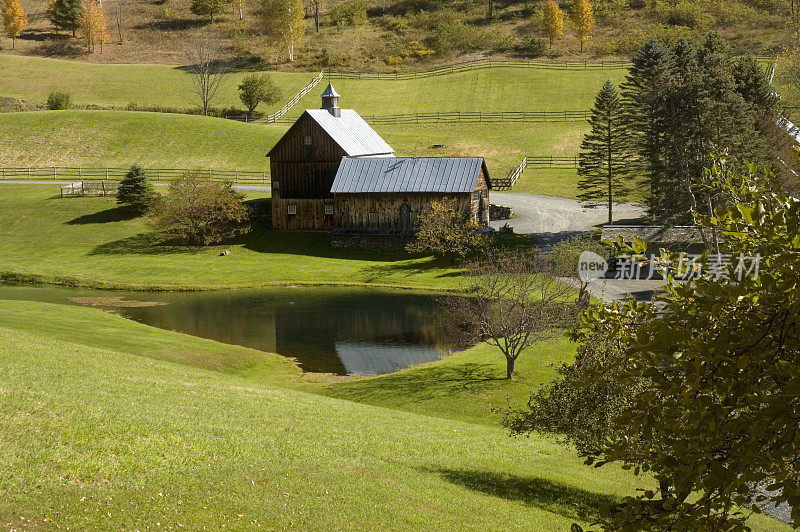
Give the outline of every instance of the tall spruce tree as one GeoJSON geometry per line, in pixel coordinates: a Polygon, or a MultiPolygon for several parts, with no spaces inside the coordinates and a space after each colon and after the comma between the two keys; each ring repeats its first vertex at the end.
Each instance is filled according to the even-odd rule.
{"type": "Polygon", "coordinates": [[[633,60],[626,80],[621,86],[624,114],[631,151],[635,155],[634,162],[649,184],[649,194],[647,200],[648,210],[653,217],[661,210],[661,206],[670,199],[669,184],[662,181],[666,173],[664,169],[663,140],[666,118],[666,97],[673,83],[673,58],[669,49],[656,39],[649,39],[633,60]]]}
{"type": "Polygon", "coordinates": [[[581,145],[578,173],[580,178],[578,184],[580,190],[579,199],[590,203],[607,202],[609,224],[613,222],[613,199],[625,194],[628,188],[624,178],[629,175],[629,160],[620,97],[610,81],[606,81],[596,98],[590,119],[591,130],[584,138],[581,145]]]}
{"type": "Polygon", "coordinates": [[[753,106],[747,103],[737,87],[732,60],[726,42],[717,34],[710,34],[699,49],[680,39],[671,50],[657,40],[648,41],[635,59],[622,90],[626,120],[632,140],[632,147],[650,184],[648,207],[650,215],[659,223],[671,225],[691,222],[691,212],[710,213],[720,200],[700,183],[704,169],[710,165],[712,154],[735,153],[739,160],[763,161],[764,143],[756,128],[756,114],[753,106]]]}
{"type": "Polygon", "coordinates": [[[71,31],[74,38],[76,31],[80,26],[80,21],[83,10],[82,4],[82,0],[52,0],[48,8],[47,13],[50,21],[56,28],[71,31]]]}

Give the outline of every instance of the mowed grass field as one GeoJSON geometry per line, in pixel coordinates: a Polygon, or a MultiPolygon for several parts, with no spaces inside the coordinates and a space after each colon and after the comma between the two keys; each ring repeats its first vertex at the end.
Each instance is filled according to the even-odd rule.
{"type": "MultiPolygon", "coordinates": [[[[651,483],[612,466],[599,469],[585,466],[573,451],[545,437],[511,438],[487,408],[487,397],[503,397],[502,363],[500,357],[474,350],[407,371],[415,378],[399,376],[324,384],[327,394],[348,397],[347,401],[314,393],[280,357],[262,353],[258,372],[231,371],[230,359],[239,359],[245,350],[140,325],[97,309],[23,301],[3,301],[0,305],[0,455],[0,526],[10,529],[63,528],[113,529],[178,528],[275,528],[305,530],[423,529],[428,530],[568,530],[572,522],[586,523],[602,504],[611,503],[651,483]]],[[[553,374],[547,363],[570,359],[570,345],[557,341],[531,351],[521,363],[519,382],[507,388],[517,405],[522,386],[534,387],[553,374]]],[[[788,529],[771,520],[757,517],[751,523],[757,531],[788,529]]]]}
{"type": "Polygon", "coordinates": [[[153,233],[145,218],[130,219],[116,205],[114,197],[59,198],[59,185],[20,185],[0,184],[0,280],[52,282],[104,288],[159,289],[202,289],[314,284],[381,285],[396,287],[446,289],[460,287],[460,273],[451,267],[450,262],[426,256],[411,256],[404,252],[373,252],[335,249],[330,247],[331,234],[275,232],[257,225],[251,233],[232,244],[202,248],[176,246],[153,233]],[[220,256],[220,250],[230,250],[230,256],[220,256]]]}
{"type": "MultiPolygon", "coordinates": [[[[588,109],[605,80],[610,80],[616,84],[623,80],[627,70],[619,68],[600,70],[556,70],[516,67],[502,67],[481,69],[432,77],[406,80],[368,79],[332,79],[333,84],[341,96],[341,107],[352,108],[363,114],[389,114],[444,111],[498,111],[581,110],[588,109]]],[[[0,95],[44,102],[51,91],[62,91],[70,94],[74,103],[123,107],[130,103],[186,108],[200,107],[200,101],[191,93],[193,78],[184,68],[164,65],[90,64],[72,61],[0,54],[0,95]]],[[[272,107],[279,108],[319,73],[269,72],[283,93],[284,99],[272,107]]],[[[217,107],[243,107],[238,97],[238,85],[245,72],[234,72],[227,79],[213,104],[217,107]]],[[[319,96],[329,79],[325,77],[320,85],[299,102],[291,116],[297,116],[303,108],[320,108],[319,96]]]]}
{"type": "MultiPolygon", "coordinates": [[[[192,115],[115,111],[79,111],[72,110],[0,114],[0,158],[2,166],[43,166],[126,167],[137,164],[147,167],[174,168],[212,168],[269,172],[269,162],[265,154],[290,126],[283,124],[266,126],[192,115]]],[[[426,126],[375,125],[375,129],[395,148],[397,155],[414,156],[484,156],[491,175],[503,177],[528,154],[575,155],[586,124],[576,123],[531,123],[510,125],[501,123],[478,126],[465,124],[426,126]],[[444,144],[444,148],[432,148],[438,144],[444,144]]],[[[514,190],[573,197],[577,192],[576,170],[529,169],[522,177],[514,190]]]]}

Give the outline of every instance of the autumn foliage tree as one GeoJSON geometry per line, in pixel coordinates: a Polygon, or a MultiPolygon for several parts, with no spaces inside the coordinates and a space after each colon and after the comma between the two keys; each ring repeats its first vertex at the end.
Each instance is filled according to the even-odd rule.
{"type": "Polygon", "coordinates": [[[544,30],[549,39],[550,47],[552,47],[554,40],[561,39],[564,33],[564,14],[555,0],[547,0],[543,9],[543,22],[544,30]]]}
{"type": "Polygon", "coordinates": [[[593,12],[593,7],[590,0],[575,0],[570,17],[572,25],[580,44],[580,50],[582,53],[585,43],[587,42],[595,24],[595,20],[593,12]]]}
{"type": "Polygon", "coordinates": [[[304,19],[305,15],[305,9],[302,0],[262,0],[262,11],[267,32],[278,40],[281,46],[285,47],[290,62],[294,62],[294,50],[302,41],[305,31],[304,19]]]}
{"type": "Polygon", "coordinates": [[[95,0],[84,0],[83,3],[82,13],[79,22],[79,27],[82,38],[86,40],[88,50],[92,52],[95,50],[95,46],[99,43],[101,54],[103,44],[109,37],[105,12],[100,4],[95,0]]]}
{"type": "Polygon", "coordinates": [[[4,29],[8,37],[12,38],[12,49],[15,48],[15,39],[19,36],[21,32],[27,25],[27,17],[19,1],[20,0],[3,0],[2,16],[4,29]]]}
{"type": "Polygon", "coordinates": [[[214,183],[203,172],[190,172],[172,182],[166,195],[159,200],[154,211],[154,228],[186,244],[193,245],[211,245],[231,239],[249,230],[247,209],[243,204],[244,195],[235,191],[230,183],[214,183]]]}

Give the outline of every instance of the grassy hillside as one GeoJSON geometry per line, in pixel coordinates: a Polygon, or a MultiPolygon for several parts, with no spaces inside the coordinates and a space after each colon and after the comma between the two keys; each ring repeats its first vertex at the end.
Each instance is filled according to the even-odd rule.
{"type": "MultiPolygon", "coordinates": [[[[40,111],[34,112],[0,114],[0,129],[7,133],[0,137],[0,158],[3,166],[97,166],[126,167],[134,163],[151,167],[176,168],[210,168],[269,171],[266,153],[287,129],[288,125],[255,125],[220,119],[186,115],[114,111],[40,111]]],[[[578,148],[585,125],[580,123],[530,124],[501,124],[479,126],[464,124],[437,126],[375,126],[376,130],[394,147],[398,155],[415,156],[434,156],[481,155],[485,157],[491,175],[504,175],[529,154],[573,155],[578,148]],[[445,144],[444,148],[432,148],[437,144],[445,144]]],[[[524,174],[515,190],[575,197],[577,181],[575,171],[531,170],[524,174]]]]}
{"type": "Polygon", "coordinates": [[[282,134],[281,129],[199,116],[157,113],[102,111],[42,111],[36,112],[0,114],[0,158],[2,166],[101,166],[126,167],[136,163],[144,166],[168,168],[213,168],[268,171],[267,151],[282,134]]]}
{"type": "MultiPolygon", "coordinates": [[[[416,112],[454,111],[581,110],[589,108],[602,84],[608,79],[616,83],[623,79],[626,70],[620,68],[566,71],[516,67],[481,69],[429,78],[405,80],[334,79],[335,86],[342,95],[342,107],[354,108],[363,114],[390,114],[416,112]]],[[[50,92],[58,90],[69,93],[75,103],[116,106],[121,107],[132,103],[183,108],[200,107],[196,96],[191,95],[192,76],[180,68],[161,65],[100,65],[60,60],[0,55],[0,96],[44,102],[50,92]]],[[[293,73],[277,72],[270,73],[283,92],[284,100],[272,108],[279,107],[315,77],[315,71],[293,73]]],[[[238,98],[238,83],[245,73],[240,71],[230,75],[213,104],[218,107],[243,107],[238,98]]],[[[294,109],[294,117],[304,108],[319,108],[323,85],[309,93],[294,109]]]]}
{"type": "MultiPolygon", "coordinates": [[[[279,65],[283,68],[304,69],[321,66],[369,69],[415,68],[422,63],[436,63],[480,57],[537,57],[577,59],[626,56],[653,34],[673,39],[679,36],[697,38],[708,30],[718,30],[731,40],[738,50],[759,51],[776,48],[789,37],[789,3],[782,0],[684,0],[678,3],[666,0],[596,0],[597,23],[589,43],[580,51],[574,31],[567,21],[565,37],[546,50],[531,45],[531,39],[543,39],[541,0],[529,2],[495,2],[493,18],[487,18],[488,2],[464,2],[460,0],[387,0],[385,16],[379,3],[349,2],[361,8],[348,21],[330,17],[346,0],[334,0],[322,4],[322,31],[314,31],[312,16],[306,18],[306,33],[295,49],[295,64],[289,65],[286,50],[264,31],[260,3],[246,3],[241,22],[233,2],[211,25],[207,17],[190,14],[191,0],[172,0],[168,3],[151,2],[126,4],[121,21],[122,42],[115,23],[111,27],[111,40],[100,53],[87,54],[83,43],[64,34],[56,35],[46,17],[47,0],[29,0],[24,4],[31,23],[17,42],[17,53],[44,56],[72,57],[91,62],[182,64],[186,59],[187,49],[201,32],[217,42],[233,65],[279,65]]],[[[566,0],[560,4],[569,13],[573,2],[566,0]]],[[[3,38],[3,48],[11,48],[9,40],[3,38]]],[[[106,5],[110,16],[115,6],[106,5]]]]}
{"type": "Polygon", "coordinates": [[[152,233],[145,219],[128,219],[116,206],[114,198],[58,198],[58,185],[0,185],[0,279],[42,280],[101,287],[158,288],[210,288],[305,284],[371,284],[401,287],[438,288],[456,287],[460,276],[448,264],[426,257],[411,257],[404,252],[384,253],[331,249],[329,234],[269,232],[261,226],[234,244],[220,247],[198,248],[175,246],[152,233]],[[230,250],[230,256],[219,257],[220,249],[230,250]]]}
{"type": "MultiPolygon", "coordinates": [[[[99,310],[20,301],[2,301],[0,311],[0,437],[0,526],[12,529],[50,528],[131,529],[182,527],[190,528],[276,528],[310,530],[424,529],[429,530],[568,530],[572,521],[584,522],[602,503],[611,502],[648,482],[613,467],[587,468],[572,451],[542,437],[511,439],[503,428],[343,401],[263,382],[264,373],[255,380],[195,367],[198,357],[188,357],[179,364],[158,360],[172,350],[216,353],[221,360],[232,348],[166,331],[154,331],[99,310]],[[130,340],[143,337],[146,348],[130,340]]],[[[752,523],[756,531],[783,529],[776,522],[758,517],[752,523]]],[[[412,397],[425,391],[398,386],[394,392],[412,397]]],[[[271,363],[282,381],[280,364],[271,363]]]]}
{"type": "MultiPolygon", "coordinates": [[[[9,528],[59,527],[99,529],[185,527],[190,529],[263,526],[305,530],[423,528],[566,530],[580,511],[594,512],[599,503],[633,491],[630,476],[615,469],[589,473],[574,454],[547,440],[513,440],[500,428],[483,427],[340,401],[176,365],[140,358],[121,349],[102,349],[53,339],[46,333],[0,328],[0,359],[5,370],[0,377],[0,461],[2,465],[0,523],[9,528]]],[[[57,306],[10,303],[12,309],[61,315],[57,306]]],[[[86,310],[102,323],[100,311],[86,310]]]]}

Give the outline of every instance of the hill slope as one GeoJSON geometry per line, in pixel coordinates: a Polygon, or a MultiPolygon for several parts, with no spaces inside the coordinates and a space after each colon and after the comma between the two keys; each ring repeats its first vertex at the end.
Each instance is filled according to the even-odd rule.
{"type": "MultiPolygon", "coordinates": [[[[501,428],[477,426],[350,403],[130,355],[123,350],[93,347],[51,339],[46,332],[0,328],[0,399],[1,485],[0,524],[5,527],[135,528],[181,526],[191,529],[260,526],[310,530],[351,529],[506,529],[563,530],[584,511],[594,512],[597,505],[631,489],[630,477],[613,468],[597,472],[585,468],[572,453],[547,440],[511,439],[501,428]]],[[[101,328],[108,319],[100,311],[21,302],[4,302],[3,308],[38,317],[50,314],[68,322],[70,313],[93,315],[101,328]]]]}

